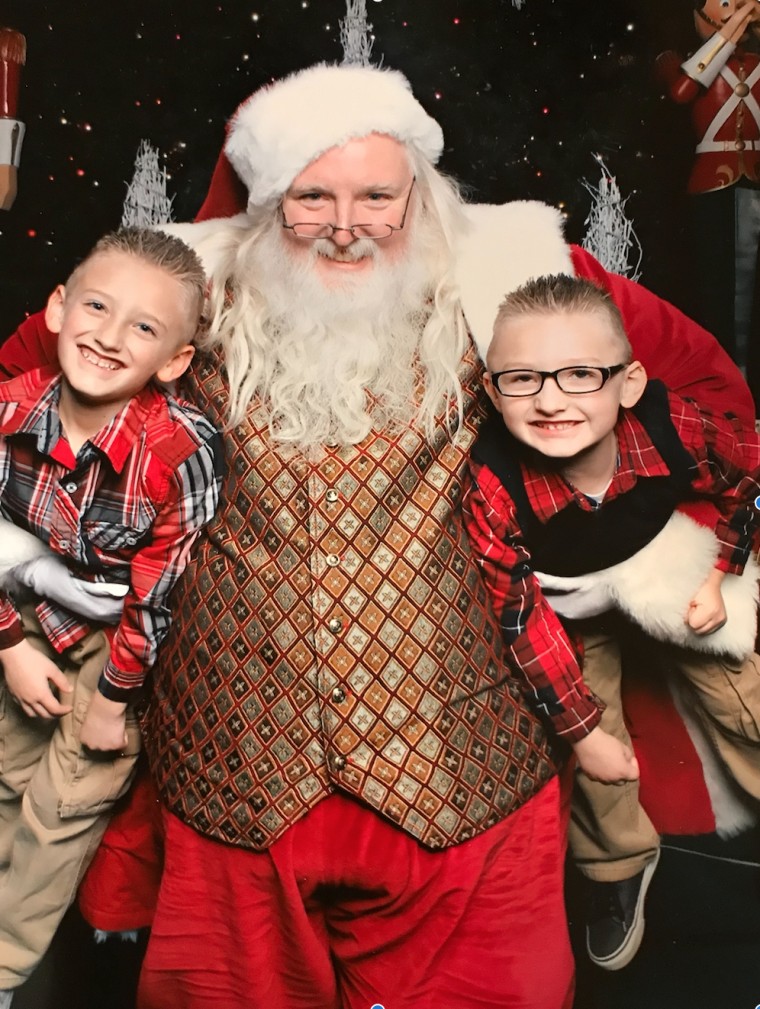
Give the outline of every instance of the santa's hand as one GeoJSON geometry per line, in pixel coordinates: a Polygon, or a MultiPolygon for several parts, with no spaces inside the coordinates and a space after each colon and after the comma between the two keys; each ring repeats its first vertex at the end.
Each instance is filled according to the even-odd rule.
{"type": "Polygon", "coordinates": [[[30,644],[26,639],[15,645],[0,651],[0,661],[3,670],[6,686],[11,695],[28,717],[48,719],[66,714],[72,710],[71,706],[61,703],[50,688],[51,683],[65,695],[70,693],[72,689],[62,671],[48,658],[30,644]]]}
{"type": "Polygon", "coordinates": [[[686,617],[686,622],[696,634],[705,635],[716,631],[726,623],[727,615],[720,587],[724,576],[723,572],[714,569],[706,581],[698,590],[689,604],[689,608],[686,617]]]}
{"type": "Polygon", "coordinates": [[[621,784],[627,781],[639,780],[639,767],[638,762],[631,749],[613,736],[597,726],[584,738],[572,744],[580,768],[591,780],[606,784],[621,784]]]}
{"type": "Polygon", "coordinates": [[[74,577],[65,564],[54,557],[45,556],[29,561],[14,568],[12,573],[19,583],[28,587],[38,596],[54,601],[65,608],[89,619],[116,625],[121,617],[127,586],[111,583],[88,582],[74,577]]]}

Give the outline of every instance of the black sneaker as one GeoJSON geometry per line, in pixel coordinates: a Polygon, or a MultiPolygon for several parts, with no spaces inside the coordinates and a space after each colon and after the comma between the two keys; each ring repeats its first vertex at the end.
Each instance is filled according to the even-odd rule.
{"type": "Polygon", "coordinates": [[[631,878],[616,882],[600,882],[587,880],[589,896],[586,935],[587,952],[592,962],[607,970],[617,970],[627,965],[635,957],[643,938],[645,922],[644,905],[646,894],[660,856],[659,850],[654,859],[646,865],[644,869],[631,878]]]}

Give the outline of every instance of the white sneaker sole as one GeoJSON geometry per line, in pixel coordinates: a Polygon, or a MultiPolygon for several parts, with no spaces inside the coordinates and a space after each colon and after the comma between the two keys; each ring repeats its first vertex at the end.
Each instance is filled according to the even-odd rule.
{"type": "Polygon", "coordinates": [[[612,971],[621,969],[632,961],[639,949],[644,935],[645,926],[644,903],[649,886],[660,858],[660,850],[658,849],[656,856],[645,868],[634,914],[633,926],[622,945],[613,953],[606,957],[596,957],[589,950],[587,937],[587,953],[592,962],[604,969],[612,971]]]}

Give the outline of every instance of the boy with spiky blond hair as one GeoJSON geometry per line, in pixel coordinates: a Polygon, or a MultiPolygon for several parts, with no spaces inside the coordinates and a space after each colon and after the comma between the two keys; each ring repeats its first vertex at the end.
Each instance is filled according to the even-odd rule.
{"type": "Polygon", "coordinates": [[[611,971],[625,966],[637,952],[644,932],[644,899],[659,856],[659,836],[638,800],[639,768],[623,718],[620,687],[623,655],[634,645],[661,664],[664,656],[695,688],[700,714],[717,752],[735,781],[751,796],[760,800],[760,659],[753,653],[757,619],[757,568],[750,557],[758,529],[758,512],[752,504],[760,491],[760,438],[731,417],[704,410],[648,380],[641,362],[634,360],[620,313],[608,294],[588,281],[561,275],[537,278],[507,296],[498,312],[483,383],[496,413],[483,426],[473,449],[470,484],[464,506],[469,536],[486,580],[508,652],[537,710],[574,751],[578,764],[570,833],[570,851],[588,882],[587,950],[593,962],[611,971]],[[684,514],[687,508],[709,520],[711,529],[684,514]]]}
{"type": "Polygon", "coordinates": [[[17,587],[0,590],[0,741],[4,757],[0,769],[0,1005],[5,1009],[47,948],[105,828],[110,808],[130,785],[141,740],[133,706],[170,622],[167,594],[186,565],[194,539],[216,510],[221,476],[219,433],[199,411],[170,395],[164,385],[179,378],[191,361],[204,306],[205,276],[197,257],[180,239],[134,227],[105,236],[48,301],[45,322],[58,336],[58,366],[31,371],[0,385],[0,513],[4,520],[2,553],[24,555],[24,538],[39,541],[62,563],[61,591],[50,588],[48,571],[45,594],[23,598],[17,587]],[[81,619],[69,576],[123,587],[123,606],[116,628],[109,626],[105,605],[101,618],[81,619]]]}

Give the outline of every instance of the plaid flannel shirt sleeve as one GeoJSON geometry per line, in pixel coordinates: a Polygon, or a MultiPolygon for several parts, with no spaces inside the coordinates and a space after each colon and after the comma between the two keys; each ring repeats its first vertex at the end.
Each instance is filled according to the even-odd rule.
{"type": "Polygon", "coordinates": [[[485,466],[471,459],[470,476],[463,500],[463,515],[472,550],[483,576],[494,612],[499,622],[508,657],[521,674],[528,699],[540,716],[548,720],[558,735],[573,743],[583,738],[600,723],[601,712],[598,702],[584,684],[576,651],[564,627],[544,598],[531,566],[529,553],[522,541],[509,494],[495,475],[485,466]]]}
{"type": "Polygon", "coordinates": [[[99,681],[99,691],[110,700],[127,701],[142,684],[147,673],[154,663],[160,645],[170,626],[171,612],[167,603],[168,595],[187,564],[192,546],[203,528],[211,519],[218,505],[222,476],[223,451],[220,436],[214,431],[187,460],[172,472],[167,492],[153,526],[151,542],[136,554],[132,561],[130,590],[125,598],[123,615],[114,637],[110,656],[99,681]]]}
{"type": "Polygon", "coordinates": [[[732,414],[721,414],[670,393],[671,416],[684,445],[696,460],[696,474],[692,484],[694,492],[713,501],[721,515],[714,529],[720,545],[716,567],[727,573],[741,573],[752,550],[756,548],[760,527],[760,514],[754,502],[760,494],[760,436],[732,414]]]}
{"type": "Polygon", "coordinates": [[[4,590],[0,590],[0,649],[11,647],[23,640],[24,634],[17,609],[11,598],[4,590]]]}

